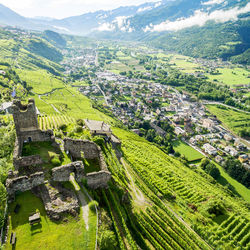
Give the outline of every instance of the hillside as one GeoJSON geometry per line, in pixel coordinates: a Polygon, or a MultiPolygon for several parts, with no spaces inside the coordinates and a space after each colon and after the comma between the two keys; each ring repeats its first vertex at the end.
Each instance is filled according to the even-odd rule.
{"type": "MultiPolygon", "coordinates": [[[[70,181],[63,181],[61,186],[79,197],[80,208],[78,213],[71,215],[63,215],[61,220],[52,220],[48,214],[36,188],[30,191],[16,193],[16,199],[8,206],[7,215],[11,221],[4,249],[13,249],[10,243],[11,233],[16,232],[16,249],[28,248],[32,250],[40,248],[94,249],[97,243],[99,249],[250,249],[250,220],[249,205],[250,189],[228,176],[224,167],[218,166],[183,141],[181,150],[189,151],[190,159],[166,150],[171,150],[171,140],[176,148],[183,137],[172,134],[174,129],[167,121],[163,122],[168,133],[164,134],[164,140],[153,131],[149,122],[144,122],[145,113],[156,114],[153,110],[163,108],[157,104],[163,101],[163,96],[172,96],[168,99],[164,97],[164,107],[170,106],[169,100],[175,96],[182,101],[181,91],[195,90],[193,94],[213,95],[221,97],[221,92],[233,97],[228,86],[213,84],[199,78],[181,73],[175,66],[199,67],[194,63],[190,62],[190,58],[178,55],[158,53],[142,44],[138,45],[96,41],[80,37],[64,36],[52,32],[34,33],[18,29],[0,30],[0,75],[1,102],[11,101],[16,97],[26,104],[29,98],[35,99],[35,104],[38,109],[38,125],[41,130],[53,130],[58,148],[47,142],[25,141],[21,154],[27,157],[37,153],[43,160],[43,166],[27,167],[28,171],[45,170],[46,179],[61,164],[69,164],[72,158],[69,151],[65,149],[65,139],[97,144],[108,170],[112,176],[106,188],[91,189],[85,179],[76,179],[79,170],[69,169],[70,181]],[[131,130],[130,124],[121,121],[125,112],[117,118],[112,112],[118,105],[127,108],[126,100],[133,109],[135,99],[147,106],[148,111],[144,113],[144,106],[137,110],[136,119],[143,115],[143,127],[133,127],[148,136],[140,136],[131,130]],[[84,119],[102,121],[111,126],[112,133],[119,139],[121,143],[110,142],[109,133],[104,136],[96,135],[88,129],[84,119]],[[29,214],[39,211],[40,223],[33,225],[28,224],[29,214]],[[105,92],[116,101],[117,106],[109,107],[105,92]],[[209,172],[209,168],[217,169],[218,178],[209,172]],[[140,99],[139,95],[144,89],[146,94],[140,99]],[[140,75],[149,77],[139,79],[140,75]]],[[[0,115],[0,229],[5,223],[4,216],[8,170],[14,170],[13,161],[13,151],[16,133],[12,116],[7,114],[0,115]]],[[[84,164],[84,171],[89,171],[95,174],[99,166],[95,159],[86,159],[83,151],[78,160],[84,164]]],[[[71,199],[65,199],[55,192],[54,183],[47,181],[45,187],[52,185],[51,191],[55,199],[52,207],[56,208],[64,202],[69,205],[71,199]]],[[[244,124],[248,121],[247,114],[236,117],[235,112],[230,112],[244,124]]],[[[194,97],[190,102],[192,111],[199,110],[194,97]]],[[[223,116],[223,111],[217,111],[219,116],[223,116]]],[[[184,128],[184,122],[178,125],[184,128]]],[[[234,128],[240,123],[233,123],[234,128]]],[[[245,174],[246,182],[249,175],[245,174]]],[[[223,120],[225,124],[231,121],[223,120]]],[[[33,110],[36,118],[37,113],[33,110]]]]}

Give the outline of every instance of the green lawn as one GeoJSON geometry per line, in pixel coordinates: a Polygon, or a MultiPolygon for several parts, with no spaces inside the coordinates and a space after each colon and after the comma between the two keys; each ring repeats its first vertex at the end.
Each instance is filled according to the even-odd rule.
{"type": "Polygon", "coordinates": [[[197,151],[193,148],[185,143],[179,140],[177,140],[172,143],[174,150],[178,152],[186,157],[189,162],[194,161],[202,159],[204,157],[201,153],[197,151]]]}
{"type": "Polygon", "coordinates": [[[247,128],[250,129],[250,115],[246,113],[238,111],[233,110],[229,108],[224,107],[219,105],[207,105],[208,110],[214,115],[222,122],[224,126],[233,132],[238,134],[243,128],[247,128]]]}
{"type": "MultiPolygon", "coordinates": [[[[15,202],[11,204],[9,208],[10,224],[9,237],[11,232],[16,232],[17,241],[16,242],[16,249],[34,250],[41,249],[61,249],[65,250],[72,249],[95,249],[95,240],[96,218],[95,214],[90,214],[89,223],[89,231],[86,231],[83,219],[81,214],[76,218],[67,215],[65,222],[52,222],[47,216],[42,201],[38,198],[28,191],[17,196],[15,202]],[[30,214],[36,211],[37,208],[40,212],[41,216],[41,223],[31,227],[28,222],[29,213],[30,214]],[[20,212],[16,215],[13,211],[17,203],[21,205],[20,212]]],[[[13,249],[8,243],[5,249],[13,249]]]]}

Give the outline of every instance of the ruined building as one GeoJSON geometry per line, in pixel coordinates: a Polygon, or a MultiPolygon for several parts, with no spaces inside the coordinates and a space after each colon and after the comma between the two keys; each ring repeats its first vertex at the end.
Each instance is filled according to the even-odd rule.
{"type": "Polygon", "coordinates": [[[77,198],[72,190],[65,190],[60,183],[70,180],[71,174],[74,174],[76,180],[80,182],[84,179],[86,180],[89,188],[95,189],[101,187],[106,187],[111,175],[107,168],[101,149],[98,145],[93,142],[86,140],[74,140],[70,138],[65,138],[63,142],[65,151],[70,155],[73,161],[69,164],[53,168],[50,174],[44,165],[44,162],[40,155],[22,156],[22,152],[24,143],[49,141],[57,151],[61,152],[60,146],[56,141],[52,130],[42,131],[39,127],[37,116],[37,111],[34,100],[30,99],[27,105],[23,105],[20,101],[15,100],[12,107],[14,120],[16,131],[16,141],[13,156],[13,163],[16,171],[10,171],[6,183],[6,187],[9,197],[9,202],[13,201],[16,192],[24,192],[32,189],[43,201],[48,215],[53,219],[59,219],[63,213],[68,212],[70,213],[79,211],[79,207],[77,198]],[[82,157],[86,159],[94,159],[98,160],[100,168],[99,172],[86,173],[83,162],[79,161],[82,157]]]}

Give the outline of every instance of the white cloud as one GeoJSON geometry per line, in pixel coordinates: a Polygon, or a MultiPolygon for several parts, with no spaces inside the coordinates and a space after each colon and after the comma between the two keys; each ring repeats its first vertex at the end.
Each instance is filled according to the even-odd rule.
{"type": "Polygon", "coordinates": [[[154,7],[155,8],[156,8],[162,5],[162,2],[160,1],[161,2],[157,2],[154,7]]]}
{"type": "Polygon", "coordinates": [[[117,17],[110,23],[107,22],[102,24],[97,28],[93,29],[93,31],[110,31],[110,32],[115,30],[116,29],[120,30],[124,32],[129,32],[129,33],[133,31],[133,30],[130,26],[130,21],[128,20],[129,16],[121,16],[117,17]]]}
{"type": "Polygon", "coordinates": [[[150,10],[154,7],[149,6],[147,6],[149,7],[139,8],[137,12],[139,13],[142,12],[149,10],[150,10]]]}
{"type": "Polygon", "coordinates": [[[211,5],[220,4],[224,2],[226,0],[209,0],[208,2],[204,2],[201,4],[206,5],[211,5]]]}
{"type": "Polygon", "coordinates": [[[236,7],[228,10],[222,11],[224,10],[217,10],[213,12],[209,13],[198,10],[194,13],[194,15],[187,18],[181,18],[173,22],[172,22],[168,20],[157,25],[153,25],[151,24],[143,29],[145,33],[146,32],[151,31],[151,32],[156,31],[160,32],[163,31],[177,31],[186,28],[194,26],[201,26],[205,25],[208,21],[222,22],[226,22],[232,20],[237,20],[238,16],[245,13],[250,12],[250,3],[248,3],[245,7],[241,8],[236,7]]]}
{"type": "Polygon", "coordinates": [[[119,16],[118,18],[117,16],[114,22],[117,23],[118,28],[121,29],[126,23],[126,19],[129,17],[123,16],[119,16]]]}
{"type": "Polygon", "coordinates": [[[102,24],[97,28],[93,30],[102,31],[111,31],[115,30],[115,25],[114,25],[111,23],[104,23],[102,24]]]}

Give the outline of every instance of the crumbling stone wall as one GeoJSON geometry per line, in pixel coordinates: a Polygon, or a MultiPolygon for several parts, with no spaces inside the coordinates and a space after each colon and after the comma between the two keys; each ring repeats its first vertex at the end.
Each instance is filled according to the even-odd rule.
{"type": "Polygon", "coordinates": [[[44,183],[44,173],[42,172],[38,172],[28,176],[22,176],[14,178],[8,178],[6,181],[6,188],[9,195],[9,196],[13,196],[17,190],[18,191],[24,192],[30,190],[32,190],[31,189],[44,183]]]}
{"type": "Polygon", "coordinates": [[[18,170],[22,167],[33,166],[43,164],[43,161],[40,155],[31,155],[33,156],[28,156],[16,158],[13,158],[13,163],[15,167],[16,170],[18,170]]]}
{"type": "Polygon", "coordinates": [[[62,166],[58,167],[52,169],[52,180],[58,182],[60,182],[69,181],[70,177],[70,174],[73,173],[75,174],[75,178],[77,181],[81,181],[85,176],[83,163],[80,161],[76,161],[78,162],[73,162],[67,165],[62,166]]]}
{"type": "Polygon", "coordinates": [[[86,179],[87,179],[87,183],[88,187],[93,188],[91,189],[103,188],[108,186],[107,182],[111,179],[111,175],[109,171],[98,171],[100,172],[95,172],[87,174],[86,179]]]}
{"type": "Polygon", "coordinates": [[[54,139],[53,132],[54,131],[50,130],[43,131],[39,129],[37,130],[28,131],[25,133],[21,133],[19,136],[19,140],[23,142],[33,141],[36,142],[46,141],[50,141],[54,142],[54,139]]]}
{"type": "Polygon", "coordinates": [[[101,150],[99,146],[93,142],[86,140],[77,140],[69,138],[65,138],[64,141],[64,149],[70,153],[73,158],[78,159],[82,157],[86,158],[87,159],[94,159],[99,157],[99,152],[100,154],[101,150]]]}

